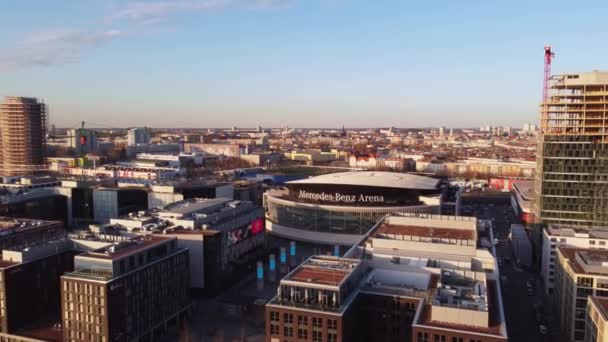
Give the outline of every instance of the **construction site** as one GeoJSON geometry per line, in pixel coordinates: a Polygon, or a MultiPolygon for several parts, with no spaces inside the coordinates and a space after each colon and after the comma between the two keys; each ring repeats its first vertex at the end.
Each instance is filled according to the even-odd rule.
{"type": "Polygon", "coordinates": [[[45,169],[47,110],[46,105],[35,98],[15,97],[10,96],[5,98],[5,102],[0,103],[0,176],[26,175],[45,169]]]}
{"type": "Polygon", "coordinates": [[[541,130],[537,153],[537,179],[536,186],[537,200],[535,213],[537,222],[542,224],[557,223],[608,229],[608,72],[596,71],[581,73],[551,75],[551,61],[554,55],[550,47],[545,47],[545,73],[543,97],[541,108],[541,130]]]}

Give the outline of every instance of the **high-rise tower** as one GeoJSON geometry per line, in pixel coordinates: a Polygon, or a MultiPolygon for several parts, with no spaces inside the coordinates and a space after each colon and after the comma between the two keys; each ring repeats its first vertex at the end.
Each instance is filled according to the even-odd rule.
{"type": "Polygon", "coordinates": [[[608,229],[608,72],[593,71],[585,73],[554,75],[549,82],[546,100],[541,107],[541,128],[537,155],[536,194],[535,213],[537,223],[544,225],[553,223],[568,224],[596,229],[608,229]]]}
{"type": "Polygon", "coordinates": [[[45,164],[46,150],[46,141],[45,137],[46,129],[46,120],[47,110],[46,105],[34,98],[16,97],[6,97],[5,102],[0,104],[0,175],[17,175],[28,174],[43,169],[45,164]]]}

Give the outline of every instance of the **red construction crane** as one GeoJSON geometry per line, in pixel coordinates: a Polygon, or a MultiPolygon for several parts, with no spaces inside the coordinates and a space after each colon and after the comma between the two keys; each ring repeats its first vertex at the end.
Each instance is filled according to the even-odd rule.
{"type": "Polygon", "coordinates": [[[543,104],[547,104],[548,98],[548,94],[549,80],[551,76],[551,63],[552,59],[555,55],[550,46],[546,45],[544,48],[545,53],[544,56],[544,74],[543,95],[542,100],[543,104]]]}

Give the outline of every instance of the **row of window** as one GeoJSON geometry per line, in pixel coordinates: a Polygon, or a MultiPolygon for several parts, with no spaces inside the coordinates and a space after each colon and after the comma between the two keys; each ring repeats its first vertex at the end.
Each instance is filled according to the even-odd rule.
{"type": "MultiPolygon", "coordinates": [[[[312,324],[313,328],[323,328],[323,324],[324,322],[323,318],[317,317],[312,317],[312,324]]],[[[294,322],[294,314],[290,313],[283,313],[283,323],[290,324],[294,322]]],[[[326,321],[328,329],[336,330],[338,325],[337,320],[333,319],[327,319],[326,321]]],[[[271,311],[270,314],[270,322],[280,322],[280,316],[279,312],[271,311]]],[[[302,325],[307,326],[308,324],[308,316],[304,316],[298,315],[298,325],[302,325]]]]}
{"type": "MultiPolygon", "coordinates": [[[[418,332],[417,337],[417,342],[431,342],[430,338],[430,334],[425,332],[418,332]]],[[[465,341],[465,338],[461,337],[451,337],[451,342],[482,342],[482,340],[480,339],[476,339],[472,338],[465,341]]],[[[432,342],[448,342],[448,341],[445,335],[433,334],[432,335],[433,337],[432,342]]]]}

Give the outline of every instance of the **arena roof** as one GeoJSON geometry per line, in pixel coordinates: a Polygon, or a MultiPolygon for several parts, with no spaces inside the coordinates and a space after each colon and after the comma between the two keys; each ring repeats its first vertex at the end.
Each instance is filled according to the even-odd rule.
{"type": "Polygon", "coordinates": [[[366,186],[424,190],[432,190],[437,189],[439,181],[438,179],[410,174],[397,173],[393,172],[375,171],[353,171],[349,172],[344,172],[321,175],[306,179],[287,182],[287,184],[321,184],[344,185],[366,186]]]}

